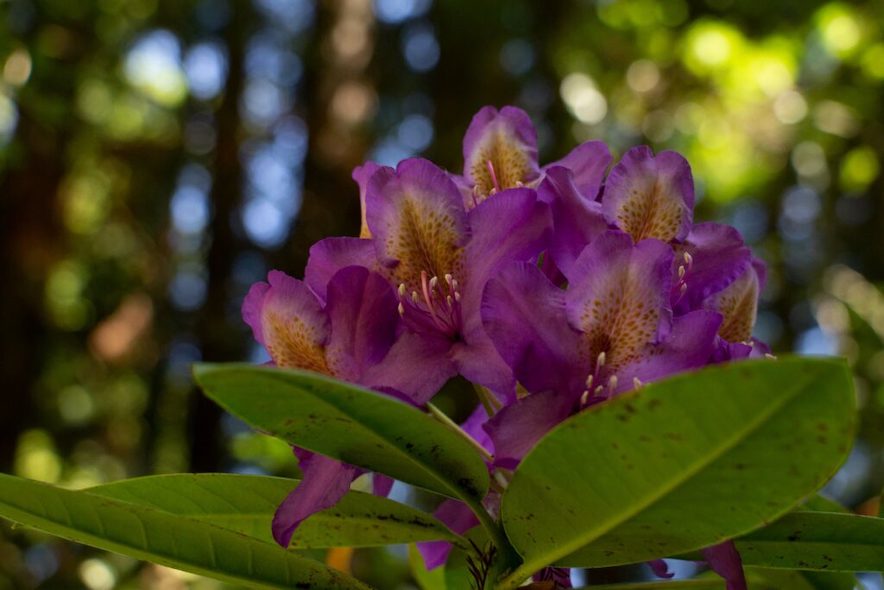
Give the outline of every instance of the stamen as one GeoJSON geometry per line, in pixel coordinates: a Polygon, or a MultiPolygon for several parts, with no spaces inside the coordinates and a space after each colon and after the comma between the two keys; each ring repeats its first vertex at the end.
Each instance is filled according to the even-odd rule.
{"type": "Polygon", "coordinates": [[[680,265],[678,269],[678,275],[679,279],[684,279],[686,272],[686,268],[684,265],[680,265]]]}
{"type": "Polygon", "coordinates": [[[405,295],[407,291],[406,286],[404,283],[400,283],[398,287],[398,292],[400,297],[406,296],[405,295]]]}
{"type": "Polygon", "coordinates": [[[455,291],[454,293],[454,297],[455,301],[460,302],[461,298],[461,295],[459,291],[455,291]]]}
{"type": "Polygon", "coordinates": [[[451,287],[453,278],[451,274],[446,274],[445,273],[444,278],[449,287],[451,287]]]}
{"type": "Polygon", "coordinates": [[[589,399],[590,394],[590,390],[588,389],[584,391],[583,391],[580,398],[579,403],[581,407],[586,406],[589,399]]]}
{"type": "Polygon", "coordinates": [[[418,294],[417,291],[412,291],[411,296],[412,302],[416,304],[419,303],[420,299],[418,294]]]}
{"type": "Polygon", "coordinates": [[[447,296],[446,297],[446,302],[449,308],[453,308],[453,302],[454,304],[453,298],[449,295],[447,296]]]}
{"type": "Polygon", "coordinates": [[[435,290],[438,284],[438,277],[434,276],[430,279],[429,283],[429,287],[431,292],[435,290]]]}
{"type": "Polygon", "coordinates": [[[772,360],[777,360],[777,357],[774,355],[770,353],[765,353],[765,358],[772,360]]]}
{"type": "Polygon", "coordinates": [[[617,388],[618,384],[618,379],[616,375],[612,375],[609,380],[608,383],[608,387],[612,393],[617,388]]]}
{"type": "Polygon", "coordinates": [[[640,389],[643,385],[642,381],[638,378],[637,377],[633,377],[633,385],[635,389],[640,389]]]}
{"type": "Polygon", "coordinates": [[[585,383],[587,389],[591,389],[593,384],[594,376],[593,374],[589,374],[587,378],[585,383]]]}
{"type": "Polygon", "coordinates": [[[682,283],[679,288],[680,294],[679,292],[679,297],[683,296],[685,293],[687,289],[687,283],[682,283]]]}
{"type": "Polygon", "coordinates": [[[602,385],[600,385],[595,388],[594,393],[597,396],[601,394],[604,390],[604,386],[602,385]]]}
{"type": "Polygon", "coordinates": [[[692,255],[688,252],[684,252],[683,257],[686,265],[689,270],[692,267],[693,261],[692,255]]]}
{"type": "Polygon", "coordinates": [[[405,309],[403,303],[400,302],[398,305],[398,312],[400,316],[404,316],[405,312],[405,309]]]}
{"type": "Polygon", "coordinates": [[[605,351],[601,351],[603,352],[600,352],[597,358],[596,366],[596,370],[601,369],[604,365],[606,361],[606,355],[605,351]]]}
{"type": "Polygon", "coordinates": [[[486,165],[493,184],[493,191],[489,192],[490,195],[495,193],[501,190],[501,189],[493,164],[491,160],[487,160],[486,165]]]}

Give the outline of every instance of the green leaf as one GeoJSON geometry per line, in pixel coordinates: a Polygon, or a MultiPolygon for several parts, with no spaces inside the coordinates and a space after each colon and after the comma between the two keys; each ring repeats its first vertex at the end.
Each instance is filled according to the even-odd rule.
{"type": "Polygon", "coordinates": [[[652,384],[572,417],[549,433],[523,460],[503,498],[502,513],[506,532],[525,561],[503,587],[513,587],[515,578],[550,564],[579,567],[594,567],[630,563],[700,548],[747,532],[777,518],[824,484],[846,458],[853,436],[855,416],[851,377],[844,363],[825,359],[797,359],[749,361],[713,367],[652,384]]]}
{"type": "Polygon", "coordinates": [[[838,572],[823,572],[782,570],[748,567],[745,569],[748,576],[758,576],[774,588],[794,590],[855,590],[859,582],[853,574],[838,572]]]}
{"type": "Polygon", "coordinates": [[[372,470],[438,493],[465,500],[474,505],[481,501],[489,487],[488,472],[481,457],[466,440],[428,415],[406,404],[383,395],[311,372],[239,364],[213,365],[201,364],[194,368],[195,378],[207,395],[231,413],[258,429],[274,435],[294,445],[372,470]]]}
{"type": "Polygon", "coordinates": [[[447,590],[445,571],[445,565],[436,568],[431,571],[426,569],[423,558],[420,554],[415,545],[410,545],[408,549],[408,561],[410,570],[417,583],[421,590],[447,590]]]}
{"type": "Polygon", "coordinates": [[[274,545],[232,531],[151,508],[89,493],[72,491],[0,473],[0,516],[26,526],[35,528],[77,542],[249,587],[275,589],[305,588],[322,589],[367,589],[362,583],[315,561],[297,556],[274,545]]]}
{"type": "MultiPolygon", "coordinates": [[[[272,543],[271,522],[277,506],[297,484],[297,480],[270,477],[222,474],[178,474],[136,478],[90,488],[89,493],[159,509],[165,512],[221,526],[272,543]]],[[[313,515],[304,521],[295,532],[291,547],[296,549],[340,547],[366,547],[434,540],[446,540],[461,544],[466,542],[429,514],[391,500],[351,490],[336,506],[313,515]]]]}
{"type": "MultiPolygon", "coordinates": [[[[610,584],[593,585],[589,587],[593,590],[725,590],[726,584],[721,578],[713,577],[706,579],[695,579],[681,580],[610,584]]],[[[759,578],[747,579],[752,590],[783,590],[787,588],[791,590],[797,590],[790,587],[783,587],[770,585],[764,580],[759,578]]]]}
{"type": "Polygon", "coordinates": [[[859,571],[884,571],[884,519],[849,514],[816,512],[793,512],[766,527],[757,530],[735,540],[736,545],[746,565],[807,570],[854,572],[859,571]]]}

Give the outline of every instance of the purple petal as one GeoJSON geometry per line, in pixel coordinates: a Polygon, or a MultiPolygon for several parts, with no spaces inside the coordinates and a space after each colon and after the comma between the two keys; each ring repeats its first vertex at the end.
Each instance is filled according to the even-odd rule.
{"type": "Polygon", "coordinates": [[[575,408],[579,395],[579,389],[576,395],[566,392],[546,391],[529,395],[502,409],[486,423],[485,429],[493,443],[495,451],[495,464],[503,468],[513,469],[546,433],[570,415],[575,408]]]}
{"type": "Polygon", "coordinates": [[[592,360],[603,351],[606,356],[606,370],[613,374],[642,355],[647,345],[660,341],[669,330],[671,319],[669,299],[673,253],[669,245],[654,239],[644,240],[634,245],[628,235],[617,231],[609,231],[591,243],[581,254],[568,276],[571,282],[566,295],[566,309],[571,325],[583,331],[586,345],[585,351],[592,360]]]}
{"type": "Polygon", "coordinates": [[[511,106],[503,107],[499,112],[494,107],[486,106],[475,115],[465,135],[463,144],[464,166],[464,176],[475,188],[480,202],[494,191],[517,187],[521,183],[527,184],[538,177],[536,131],[528,115],[520,109],[511,106]]]}
{"type": "Polygon", "coordinates": [[[675,152],[663,151],[655,157],[648,146],[639,146],[629,150],[609,174],[602,199],[603,210],[607,220],[632,236],[633,240],[637,242],[647,238],[655,238],[666,242],[684,239],[688,234],[693,216],[694,196],[693,181],[689,165],[683,157],[675,152]]]}
{"type": "Polygon", "coordinates": [[[394,389],[408,396],[415,405],[423,405],[433,397],[447,380],[457,374],[456,368],[448,355],[451,344],[447,338],[430,335],[420,335],[406,332],[401,335],[393,345],[386,357],[378,364],[368,369],[363,380],[364,384],[376,389],[394,389]]]}
{"type": "Polygon", "coordinates": [[[595,201],[601,189],[605,173],[612,160],[608,147],[601,141],[589,141],[583,143],[575,148],[563,158],[544,167],[544,171],[548,174],[550,169],[554,167],[564,167],[572,172],[576,188],[580,195],[589,200],[595,201]]]}
{"type": "MultiPolygon", "coordinates": [[[[470,529],[478,525],[479,521],[469,508],[462,502],[448,498],[440,504],[433,514],[439,520],[453,532],[457,534],[463,534],[470,529]]],[[[443,541],[417,543],[417,547],[423,558],[427,569],[431,570],[445,563],[452,548],[452,543],[443,541]]]]}
{"type": "Polygon", "coordinates": [[[743,274],[751,262],[751,252],[736,229],[727,225],[715,223],[702,223],[694,225],[681,250],[682,252],[676,259],[677,266],[682,264],[687,268],[684,280],[687,288],[676,304],[676,313],[682,313],[694,309],[699,309],[708,297],[722,290],[743,274]],[[684,253],[690,254],[692,260],[689,265],[685,263],[684,253]]]}
{"type": "Polygon", "coordinates": [[[482,295],[486,281],[504,265],[515,262],[535,259],[546,246],[552,227],[552,220],[548,205],[538,201],[536,191],[529,189],[514,189],[504,191],[485,201],[469,213],[469,222],[472,229],[472,238],[466,247],[464,258],[467,265],[462,304],[466,323],[474,319],[478,322],[482,295]]]}
{"type": "Polygon", "coordinates": [[[321,299],[325,300],[327,286],[332,277],[341,269],[350,266],[360,266],[373,270],[378,270],[377,256],[372,240],[347,237],[330,237],[317,242],[310,248],[309,256],[305,271],[305,282],[321,299]]]}
{"type": "Polygon", "coordinates": [[[667,579],[671,579],[674,575],[674,573],[670,572],[667,562],[662,559],[658,559],[647,562],[647,563],[656,577],[667,579]]]}
{"type": "Polygon", "coordinates": [[[726,541],[726,542],[707,548],[702,551],[704,557],[711,569],[725,580],[727,590],[747,590],[747,585],[742,565],[742,561],[738,551],[732,541],[726,541]]]}
{"type": "Polygon", "coordinates": [[[652,347],[632,363],[623,366],[619,372],[621,390],[630,389],[634,379],[638,379],[644,384],[679,372],[704,366],[716,352],[716,334],[721,324],[721,314],[706,310],[698,310],[674,319],[671,330],[665,339],[652,347]]]}
{"type": "Polygon", "coordinates": [[[602,213],[601,204],[583,195],[575,184],[573,175],[567,169],[560,167],[552,167],[547,170],[546,176],[538,189],[538,196],[541,201],[549,203],[552,211],[554,231],[550,239],[549,254],[562,271],[568,271],[585,246],[608,229],[607,223],[602,213]]]}
{"type": "Polygon", "coordinates": [[[397,310],[397,299],[390,285],[383,277],[362,267],[350,266],[337,272],[328,285],[326,310],[330,320],[331,330],[326,354],[330,367],[336,377],[355,382],[361,382],[366,371],[384,358],[395,341],[399,317],[397,310]]]}
{"type": "Polygon", "coordinates": [[[482,316],[485,329],[501,356],[513,370],[517,380],[531,392],[550,390],[568,391],[587,377],[583,370],[588,365],[578,357],[579,335],[567,322],[565,315],[565,293],[551,283],[536,266],[528,263],[516,263],[506,267],[487,284],[483,300],[482,316]]]}
{"type": "Polygon", "coordinates": [[[749,264],[742,275],[725,288],[707,299],[704,303],[704,307],[721,313],[724,319],[719,330],[719,335],[724,339],[730,342],[743,342],[750,341],[755,324],[760,287],[759,277],[754,267],[749,264]]]}
{"type": "Polygon", "coordinates": [[[366,196],[368,183],[371,177],[378,169],[382,168],[382,166],[372,161],[368,161],[363,164],[353,169],[352,176],[353,180],[356,181],[359,187],[359,192],[361,211],[361,219],[360,238],[371,238],[371,233],[366,222],[366,196]]]}
{"type": "Polygon", "coordinates": [[[329,320],[316,297],[304,283],[291,277],[280,271],[273,270],[268,275],[268,283],[257,283],[252,286],[243,303],[243,319],[252,328],[255,339],[264,345],[276,366],[311,370],[329,374],[329,369],[326,362],[325,347],[329,338],[329,320]]]}
{"type": "Polygon", "coordinates": [[[461,429],[477,442],[491,454],[494,455],[494,444],[484,428],[489,419],[487,412],[481,405],[477,405],[472,413],[461,425],[461,429]]]}
{"type": "Polygon", "coordinates": [[[408,289],[420,291],[421,272],[441,278],[446,274],[460,275],[460,253],[469,236],[466,212],[459,191],[446,173],[427,160],[414,158],[400,162],[395,172],[387,168],[379,169],[370,179],[366,198],[367,220],[378,255],[385,267],[385,271],[396,284],[404,283],[408,289]]]}
{"type": "Polygon", "coordinates": [[[502,402],[507,403],[515,397],[515,379],[511,368],[499,354],[494,344],[485,332],[481,324],[475,324],[472,329],[468,328],[464,332],[462,342],[457,342],[452,345],[449,355],[457,368],[458,373],[473,383],[483,386],[491,390],[502,402]]]}
{"type": "Polygon", "coordinates": [[[394,484],[395,480],[392,478],[383,474],[377,473],[372,474],[372,493],[377,496],[384,497],[388,496],[394,484]]]}
{"type": "Polygon", "coordinates": [[[283,547],[288,547],[295,530],[303,520],[315,513],[335,505],[348,491],[351,483],[362,471],[359,469],[322,455],[314,454],[301,463],[303,477],[297,487],[287,496],[276,510],[272,524],[273,538],[283,547]]]}

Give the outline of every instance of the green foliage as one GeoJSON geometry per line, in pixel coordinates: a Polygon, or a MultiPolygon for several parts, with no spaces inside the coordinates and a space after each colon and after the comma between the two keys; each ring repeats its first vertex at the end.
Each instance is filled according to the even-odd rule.
{"type": "Polygon", "coordinates": [[[842,362],[795,358],[775,362],[761,361],[714,367],[655,383],[571,418],[549,433],[522,462],[502,500],[502,517],[507,534],[526,562],[518,573],[533,571],[548,564],[591,567],[644,561],[658,556],[706,546],[757,528],[798,504],[803,497],[821,487],[842,463],[850,447],[854,425],[853,398],[850,376],[842,362]]]}
{"type": "Polygon", "coordinates": [[[856,571],[884,571],[884,519],[856,515],[818,512],[795,512],[785,516],[772,524],[742,537],[735,541],[745,564],[768,567],[807,570],[854,572],[856,571]]]}
{"type": "Polygon", "coordinates": [[[362,583],[318,563],[281,550],[277,546],[208,523],[183,517],[145,506],[88,493],[70,491],[0,473],[0,508],[4,517],[26,526],[37,528],[64,538],[176,568],[206,575],[225,581],[255,588],[286,589],[298,587],[331,590],[355,590],[367,588],[362,583]]]}
{"type": "Polygon", "coordinates": [[[208,395],[227,410],[256,428],[279,437],[292,444],[356,465],[379,472],[426,489],[473,503],[481,501],[489,487],[488,473],[481,457],[469,443],[436,420],[417,409],[383,395],[317,374],[303,371],[232,364],[228,365],[198,365],[194,370],[197,381],[208,395]]]}
{"type": "MultiPolygon", "coordinates": [[[[268,477],[222,474],[179,474],[130,479],[91,488],[89,493],[159,510],[182,517],[223,527],[268,542],[273,542],[270,525],[274,511],[287,494],[298,484],[298,480],[268,477]]],[[[430,515],[400,503],[365,493],[351,491],[336,506],[311,516],[298,529],[290,546],[295,549],[342,547],[366,547],[434,540],[446,540],[461,544],[465,542],[430,515]]]]}

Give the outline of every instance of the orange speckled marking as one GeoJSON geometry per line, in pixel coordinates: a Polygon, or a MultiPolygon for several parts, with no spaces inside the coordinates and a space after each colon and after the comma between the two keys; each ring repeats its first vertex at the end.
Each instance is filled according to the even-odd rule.
{"type": "Polygon", "coordinates": [[[618,226],[632,236],[635,242],[648,238],[654,238],[667,242],[673,240],[678,233],[686,208],[685,204],[679,195],[663,186],[658,180],[646,191],[641,190],[642,186],[633,186],[630,190],[629,198],[624,201],[619,208],[616,215],[618,226]]]}
{"type": "Polygon", "coordinates": [[[723,321],[718,333],[724,339],[730,342],[743,342],[750,339],[756,319],[759,288],[757,277],[754,271],[750,269],[739,278],[719,293],[713,296],[710,307],[723,314],[723,321]]]}
{"type": "MultiPolygon", "coordinates": [[[[400,262],[389,271],[391,280],[396,283],[404,283],[409,291],[421,289],[421,271],[425,271],[431,277],[442,277],[447,273],[460,276],[462,249],[455,219],[442,210],[428,207],[415,198],[405,198],[401,203],[401,211],[398,217],[400,225],[391,232],[386,246],[389,253],[400,262]]],[[[423,200],[431,201],[430,197],[423,200]]]]}
{"type": "Polygon", "coordinates": [[[304,369],[330,375],[330,370],[326,361],[325,350],[320,336],[315,329],[304,323],[299,317],[287,317],[271,312],[267,312],[263,320],[263,324],[266,346],[271,357],[276,364],[281,367],[304,369]]]}
{"type": "Polygon", "coordinates": [[[646,280],[625,268],[619,271],[607,281],[608,289],[597,297],[586,302],[581,317],[581,322],[585,335],[584,344],[586,348],[585,353],[595,360],[600,352],[606,353],[605,366],[615,373],[617,369],[644,354],[646,346],[654,341],[660,318],[660,310],[648,305],[655,299],[649,291],[646,280]]]}
{"type": "Polygon", "coordinates": [[[488,168],[488,161],[492,165],[501,190],[517,187],[520,182],[525,183],[531,170],[531,165],[524,151],[515,138],[509,136],[504,130],[499,129],[490,132],[476,151],[470,164],[470,172],[475,184],[480,203],[495,189],[494,181],[488,168]]]}

